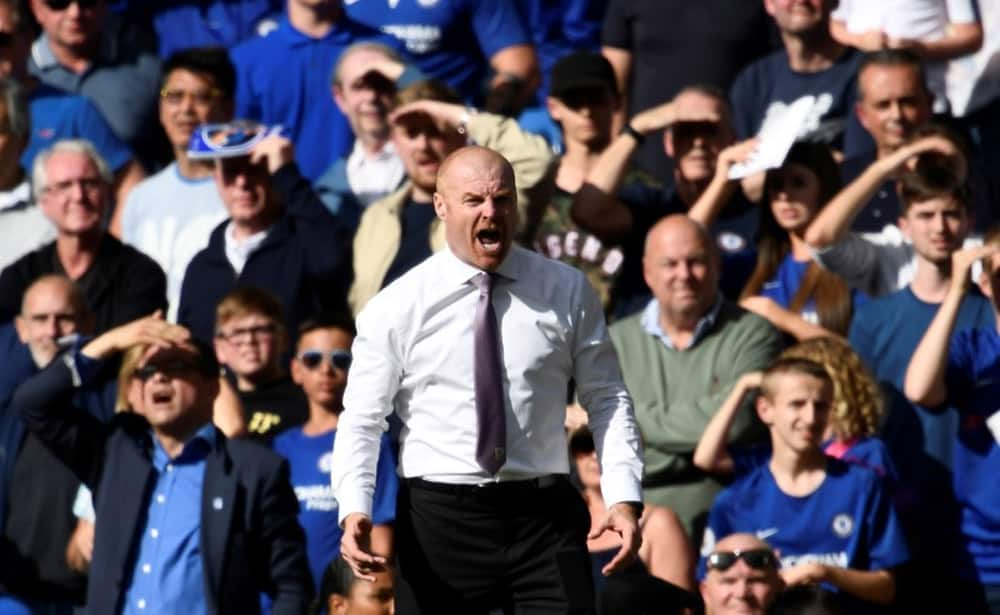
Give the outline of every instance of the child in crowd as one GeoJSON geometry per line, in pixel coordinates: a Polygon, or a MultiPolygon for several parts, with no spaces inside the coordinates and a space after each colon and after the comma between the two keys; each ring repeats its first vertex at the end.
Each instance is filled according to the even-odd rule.
{"type": "Polygon", "coordinates": [[[338,556],[325,569],[314,606],[311,611],[311,615],[390,615],[394,613],[394,584],[391,567],[374,573],[375,582],[361,581],[356,577],[348,564],[338,556]]]}
{"type": "Polygon", "coordinates": [[[997,476],[1000,469],[1000,415],[997,411],[997,401],[1000,397],[1000,334],[997,327],[955,329],[960,305],[970,286],[970,271],[976,261],[983,259],[983,271],[979,279],[979,288],[991,301],[995,318],[1000,322],[1000,226],[994,226],[986,233],[983,246],[959,251],[952,255],[952,277],[948,293],[913,355],[906,372],[904,394],[914,402],[931,407],[954,406],[959,413],[952,464],[952,480],[959,513],[958,539],[953,542],[953,561],[942,563],[942,568],[952,572],[960,583],[953,594],[957,600],[955,613],[1000,613],[1000,491],[997,487],[997,476]]]}
{"type": "Polygon", "coordinates": [[[255,287],[240,287],[227,294],[217,305],[214,346],[218,360],[225,368],[231,382],[235,387],[244,409],[249,437],[268,444],[282,430],[302,424],[308,418],[308,407],[303,393],[289,377],[282,365],[282,360],[286,355],[288,343],[284,323],[284,310],[279,299],[268,291],[255,287]]]}
{"type": "MultiPolygon", "coordinates": [[[[742,306],[763,316],[779,329],[799,340],[835,333],[846,336],[855,306],[864,301],[864,296],[850,289],[841,277],[822,268],[813,261],[811,252],[802,235],[824,206],[841,188],[840,171],[828,147],[822,143],[800,142],[793,146],[781,167],[768,172],[765,183],[766,205],[761,208],[757,242],[757,263],[740,297],[742,306]]],[[[728,148],[720,153],[713,182],[687,214],[705,226],[710,226],[728,199],[729,169],[749,153],[746,142],[728,148]]]]}
{"type": "Polygon", "coordinates": [[[771,433],[772,452],[768,462],[755,468],[719,495],[711,509],[702,548],[703,556],[715,549],[715,537],[748,531],[769,542],[780,555],[782,564],[781,575],[787,585],[825,583],[861,602],[887,604],[894,600],[896,588],[894,569],[908,560],[908,552],[891,503],[877,475],[866,468],[826,456],[820,446],[834,398],[833,382],[824,367],[808,359],[780,358],[761,376],[757,412],[771,433]]]}
{"type": "MultiPolygon", "coordinates": [[[[342,531],[338,523],[338,503],[333,494],[330,481],[330,464],[339,416],[343,409],[343,394],[351,361],[350,349],[355,333],[351,318],[332,316],[305,322],[300,328],[299,337],[291,371],[293,380],[304,392],[309,404],[309,417],[305,424],[285,431],[274,438],[273,449],[288,460],[290,465],[290,479],[300,503],[299,521],[306,533],[309,564],[315,583],[319,584],[324,570],[331,561],[339,558],[342,531]]],[[[398,485],[394,459],[387,434],[382,436],[372,515],[374,526],[371,534],[373,551],[388,558],[392,553],[392,523],[395,518],[395,504],[398,485]]]]}
{"type": "MultiPolygon", "coordinates": [[[[832,337],[813,338],[789,348],[781,354],[781,358],[798,358],[811,360],[823,366],[833,382],[833,404],[828,423],[824,431],[822,448],[826,455],[867,467],[886,479],[887,488],[893,489],[896,481],[895,469],[884,443],[876,435],[883,413],[883,405],[880,389],[859,357],[843,339],[832,337]]],[[[767,461],[771,453],[770,445],[766,444],[744,451],[729,451],[726,447],[730,427],[745,398],[759,387],[762,373],[752,371],[740,379],[729,397],[707,426],[694,454],[694,464],[708,472],[742,474],[767,461]]]]}

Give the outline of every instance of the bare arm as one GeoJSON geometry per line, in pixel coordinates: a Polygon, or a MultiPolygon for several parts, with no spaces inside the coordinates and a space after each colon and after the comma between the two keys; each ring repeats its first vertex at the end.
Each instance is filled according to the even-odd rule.
{"type": "Polygon", "coordinates": [[[872,30],[860,33],[853,33],[848,30],[845,23],[841,20],[830,19],[830,31],[833,38],[841,44],[856,48],[860,50],[869,52],[878,50],[884,48],[887,40],[885,34],[880,30],[872,30]]]}
{"type": "Polygon", "coordinates": [[[718,156],[715,173],[707,188],[688,211],[688,217],[707,228],[711,226],[733,195],[738,186],[738,182],[729,179],[730,170],[734,164],[745,161],[752,153],[756,147],[757,139],[750,139],[723,149],[718,156]]]}
{"type": "Polygon", "coordinates": [[[68,542],[65,556],[66,562],[70,569],[82,574],[87,574],[92,557],[94,542],[94,524],[83,519],[77,519],[77,524],[68,542]]]}
{"type": "Polygon", "coordinates": [[[891,48],[904,48],[912,50],[926,60],[933,61],[941,61],[953,59],[978,51],[982,46],[984,35],[982,25],[978,23],[955,23],[950,24],[944,37],[931,41],[908,39],[888,38],[886,45],[891,48]]]}
{"type": "Polygon", "coordinates": [[[867,601],[880,604],[889,604],[895,599],[895,576],[891,571],[885,570],[866,571],[833,566],[812,562],[781,570],[780,574],[787,585],[812,584],[822,582],[827,582],[852,595],[867,601]]]}
{"type": "Polygon", "coordinates": [[[904,146],[887,156],[877,160],[864,171],[860,176],[839,192],[819,213],[806,230],[804,237],[806,243],[815,250],[827,248],[841,239],[848,231],[855,217],[880,188],[883,183],[912,158],[926,152],[935,151],[949,155],[959,155],[955,147],[950,141],[938,136],[930,136],[918,140],[904,146]]]}
{"type": "Polygon", "coordinates": [[[621,48],[604,46],[601,50],[602,55],[608,60],[614,71],[618,89],[621,94],[621,104],[614,114],[612,124],[613,134],[617,134],[624,125],[628,107],[628,87],[633,61],[632,54],[629,50],[621,48]]]}
{"type": "Polygon", "coordinates": [[[907,368],[904,383],[904,395],[913,402],[932,407],[942,404],[946,400],[948,391],[945,380],[945,375],[948,359],[949,342],[953,332],[962,300],[970,284],[969,273],[974,262],[981,258],[993,256],[997,251],[995,244],[958,251],[952,255],[952,272],[951,285],[946,296],[916,349],[907,368]]]}
{"type": "Polygon", "coordinates": [[[729,432],[737,413],[743,406],[744,400],[750,392],[760,386],[762,372],[754,371],[742,375],[720,408],[708,423],[695,449],[693,456],[694,465],[708,472],[730,474],[733,470],[733,461],[727,450],[729,432]]]}
{"type": "Polygon", "coordinates": [[[676,514],[668,508],[649,504],[640,523],[642,539],[642,545],[639,552],[640,558],[651,575],[691,591],[695,591],[694,574],[695,561],[694,552],[681,523],[676,514]]]}
{"type": "Polygon", "coordinates": [[[213,404],[213,423],[229,438],[241,437],[247,434],[246,423],[243,406],[236,392],[226,378],[219,377],[220,384],[219,391],[213,404]]]}
{"type": "Polygon", "coordinates": [[[745,309],[752,311],[765,318],[778,329],[794,337],[799,341],[832,335],[832,332],[818,325],[805,320],[801,315],[781,306],[769,297],[759,296],[753,296],[741,300],[740,305],[745,309]]]}
{"type": "MultiPolygon", "coordinates": [[[[613,243],[621,239],[631,230],[633,219],[630,210],[614,196],[627,169],[630,157],[639,144],[634,136],[628,133],[621,133],[602,154],[598,162],[587,175],[583,187],[575,194],[571,211],[575,222],[605,242],[613,243]]],[[[629,123],[633,130],[644,136],[669,127],[678,121],[720,121],[718,115],[710,112],[694,116],[681,114],[672,100],[671,101],[637,114],[629,123]]]]}

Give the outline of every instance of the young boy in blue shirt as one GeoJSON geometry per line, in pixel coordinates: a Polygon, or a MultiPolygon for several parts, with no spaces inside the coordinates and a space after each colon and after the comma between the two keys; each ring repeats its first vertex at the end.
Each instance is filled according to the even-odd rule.
{"type": "MultiPolygon", "coordinates": [[[[331,316],[306,322],[300,328],[296,351],[291,367],[292,380],[303,389],[309,404],[309,419],[303,425],[284,431],[273,440],[273,449],[289,460],[291,481],[299,502],[299,522],[305,530],[309,563],[315,584],[319,586],[324,571],[332,560],[339,556],[342,531],[338,522],[338,503],[333,494],[330,481],[331,461],[339,415],[343,409],[343,395],[351,360],[350,349],[355,333],[353,322],[349,317],[331,316]]],[[[395,518],[395,504],[398,485],[394,458],[387,435],[382,435],[374,496],[372,542],[373,551],[386,557],[392,556],[392,523],[395,518]]]]}
{"type": "Polygon", "coordinates": [[[960,304],[971,286],[970,271],[976,261],[983,259],[983,270],[979,279],[979,288],[991,301],[994,316],[1000,318],[1000,226],[994,226],[985,234],[984,245],[953,253],[951,283],[945,298],[912,357],[905,375],[904,393],[912,401],[930,407],[955,406],[959,415],[952,459],[952,482],[959,511],[955,529],[959,538],[954,542],[953,561],[941,567],[952,572],[958,584],[952,594],[958,601],[955,613],[1000,613],[1000,489],[996,480],[1000,467],[1000,414],[997,410],[1000,397],[1000,334],[997,327],[956,329],[960,304]]]}
{"type": "Polygon", "coordinates": [[[781,575],[787,585],[825,583],[864,602],[888,604],[894,600],[896,586],[894,569],[908,559],[908,552],[889,497],[883,491],[881,480],[873,471],[824,455],[821,445],[833,397],[833,385],[824,367],[812,361],[798,358],[778,359],[763,375],[756,410],[769,429],[773,450],[769,461],[744,476],[719,495],[710,513],[702,549],[703,556],[713,551],[716,537],[745,531],[769,542],[781,556],[781,575]]]}

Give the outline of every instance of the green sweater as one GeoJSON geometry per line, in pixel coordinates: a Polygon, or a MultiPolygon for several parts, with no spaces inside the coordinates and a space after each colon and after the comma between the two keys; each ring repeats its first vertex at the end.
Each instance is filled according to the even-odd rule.
{"type": "MultiPolygon", "coordinates": [[[[634,401],[636,419],[641,430],[645,449],[645,486],[654,486],[697,477],[701,473],[694,472],[691,456],[708,422],[720,407],[739,377],[748,372],[766,368],[782,349],[783,340],[780,334],[768,321],[725,300],[711,329],[690,348],[680,351],[671,349],[643,328],[640,313],[616,323],[610,327],[610,335],[617,351],[625,383],[634,401]]],[[[745,441],[763,436],[752,410],[738,413],[730,433],[731,439],[745,441]]]]}

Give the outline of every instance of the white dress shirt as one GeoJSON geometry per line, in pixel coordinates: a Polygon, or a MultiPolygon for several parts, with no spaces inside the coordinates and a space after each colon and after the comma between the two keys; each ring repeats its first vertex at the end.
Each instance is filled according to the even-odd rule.
{"type": "Polygon", "coordinates": [[[569,462],[564,427],[568,380],[575,379],[580,404],[590,412],[589,420],[603,469],[602,490],[608,505],[623,501],[641,501],[642,453],[632,403],[623,383],[614,349],[609,339],[599,299],[581,271],[515,246],[497,270],[492,299],[498,322],[506,396],[507,461],[495,478],[484,472],[476,461],[477,420],[475,411],[473,322],[479,293],[471,279],[480,272],[444,248],[378,293],[358,316],[353,356],[332,462],[332,484],[340,506],[340,521],[355,511],[370,516],[380,436],[394,410],[402,422],[399,474],[405,478],[419,477],[436,482],[472,484],[530,478],[548,474],[568,474],[569,462]]]}

